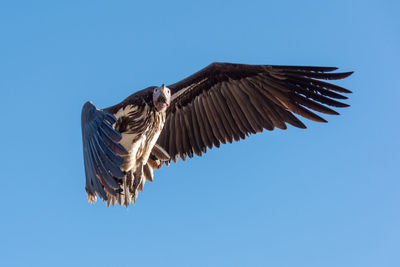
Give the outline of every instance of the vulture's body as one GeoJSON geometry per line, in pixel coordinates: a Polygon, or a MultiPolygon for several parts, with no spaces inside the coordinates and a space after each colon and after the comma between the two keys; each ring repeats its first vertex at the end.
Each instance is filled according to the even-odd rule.
{"type": "Polygon", "coordinates": [[[320,80],[343,79],[352,73],[329,73],[337,68],[319,67],[253,65],[222,63],[213,63],[202,70],[177,83],[168,86],[150,87],[133,94],[117,105],[100,110],[88,101],[84,106],[82,112],[82,127],[86,180],[86,189],[90,203],[96,201],[96,194],[109,203],[119,203],[126,206],[135,201],[146,180],[153,181],[153,170],[180,158],[184,160],[196,154],[200,156],[209,148],[245,138],[250,134],[277,128],[286,129],[286,122],[301,129],[306,127],[293,113],[318,122],[327,122],[311,110],[332,115],[339,114],[327,106],[344,107],[349,106],[336,100],[347,98],[339,93],[351,93],[346,89],[320,80]]]}

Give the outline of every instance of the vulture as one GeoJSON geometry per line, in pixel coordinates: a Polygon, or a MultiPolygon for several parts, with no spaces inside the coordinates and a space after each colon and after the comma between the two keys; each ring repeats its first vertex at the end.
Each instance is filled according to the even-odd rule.
{"type": "Polygon", "coordinates": [[[336,67],[263,65],[255,65],[224,63],[213,63],[179,82],[170,85],[152,86],[132,94],[120,103],[104,109],[98,109],[90,102],[85,103],[82,110],[81,120],[87,197],[90,203],[96,202],[98,196],[109,205],[118,203],[127,207],[131,202],[135,203],[138,195],[138,191],[142,191],[145,181],[153,181],[153,170],[177,161],[179,157],[184,160],[195,155],[201,156],[208,149],[245,138],[249,135],[276,128],[286,129],[288,124],[300,128],[307,128],[294,114],[316,122],[327,122],[314,112],[338,116],[340,114],[331,108],[340,108],[350,106],[340,101],[348,98],[344,95],[352,91],[322,80],[339,80],[347,77],[354,72],[335,72],[336,67]]]}

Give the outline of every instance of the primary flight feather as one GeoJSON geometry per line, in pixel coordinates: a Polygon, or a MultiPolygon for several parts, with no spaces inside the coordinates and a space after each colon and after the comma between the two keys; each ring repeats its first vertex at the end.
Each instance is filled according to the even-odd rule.
{"type": "Polygon", "coordinates": [[[110,204],[118,203],[126,206],[135,201],[146,180],[153,181],[153,170],[178,159],[192,158],[194,154],[200,156],[209,148],[245,138],[250,134],[277,128],[286,129],[286,122],[301,129],[306,127],[294,114],[298,115],[317,122],[326,122],[317,112],[332,115],[339,115],[332,107],[347,107],[348,105],[339,101],[348,98],[342,93],[352,93],[348,89],[320,80],[336,80],[348,77],[352,72],[332,73],[338,68],[330,67],[317,67],[237,64],[225,63],[213,63],[198,72],[175,84],[149,87],[133,94],[120,103],[105,109],[98,109],[90,102],[85,103],[82,110],[82,132],[87,195],[90,203],[95,202],[98,196],[110,204]]]}

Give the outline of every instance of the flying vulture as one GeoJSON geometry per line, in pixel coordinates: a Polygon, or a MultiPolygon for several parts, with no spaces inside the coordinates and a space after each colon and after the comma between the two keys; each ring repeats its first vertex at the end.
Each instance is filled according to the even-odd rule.
{"type": "Polygon", "coordinates": [[[153,170],[177,161],[178,157],[183,160],[206,152],[207,148],[218,147],[222,144],[238,141],[263,130],[286,129],[287,123],[299,128],[307,128],[294,114],[318,122],[327,122],[315,112],[338,116],[340,114],[329,107],[347,107],[348,105],[337,100],[348,99],[342,93],[352,93],[347,89],[320,80],[336,80],[348,77],[352,72],[331,73],[338,69],[334,67],[319,67],[235,64],[227,63],[213,63],[196,73],[172,85],[152,86],[135,93],[116,105],[103,109],[98,109],[90,102],[84,103],[81,120],[87,197],[91,204],[97,200],[96,194],[109,205],[118,203],[126,206],[135,201],[146,180],[153,181],[153,170]]]}

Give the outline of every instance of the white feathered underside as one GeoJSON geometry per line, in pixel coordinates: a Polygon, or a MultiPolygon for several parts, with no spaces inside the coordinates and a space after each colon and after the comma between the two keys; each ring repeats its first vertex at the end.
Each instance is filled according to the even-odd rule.
{"type": "MultiPolygon", "coordinates": [[[[137,111],[140,107],[145,109],[139,112],[140,116],[130,119],[140,121],[148,124],[141,132],[133,133],[121,132],[122,137],[120,144],[128,151],[128,155],[123,156],[124,164],[120,167],[122,171],[135,173],[146,164],[150,155],[151,151],[157,140],[163,128],[165,120],[165,116],[159,116],[161,115],[153,112],[147,104],[143,107],[128,105],[125,107],[120,109],[115,115],[117,120],[123,117],[127,117],[131,113],[137,111]],[[147,120],[151,116],[155,116],[154,119],[153,124],[146,120],[145,116],[147,116],[147,120]]],[[[144,185],[146,178],[142,173],[140,184],[144,185]]],[[[135,197],[137,197],[137,193],[136,191],[135,197]]]]}

